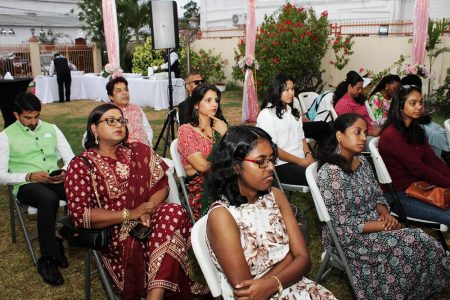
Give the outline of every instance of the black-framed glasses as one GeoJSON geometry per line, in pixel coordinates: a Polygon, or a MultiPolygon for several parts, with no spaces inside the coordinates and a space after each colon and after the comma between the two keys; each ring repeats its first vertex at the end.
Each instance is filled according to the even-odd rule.
{"type": "Polygon", "coordinates": [[[197,86],[200,84],[202,84],[206,82],[202,79],[203,80],[195,80],[188,83],[187,84],[193,83],[197,86]]]}
{"type": "Polygon", "coordinates": [[[106,118],[106,119],[98,121],[96,124],[98,124],[102,122],[106,122],[107,124],[108,125],[112,127],[117,126],[117,124],[120,124],[120,126],[127,126],[128,122],[128,119],[124,118],[114,119],[116,118],[106,118]]]}
{"type": "Polygon", "coordinates": [[[259,160],[247,159],[243,159],[243,161],[251,162],[257,164],[259,168],[264,169],[262,168],[266,168],[269,166],[269,162],[271,162],[275,167],[278,158],[277,157],[274,157],[270,158],[264,158],[259,160]]]}

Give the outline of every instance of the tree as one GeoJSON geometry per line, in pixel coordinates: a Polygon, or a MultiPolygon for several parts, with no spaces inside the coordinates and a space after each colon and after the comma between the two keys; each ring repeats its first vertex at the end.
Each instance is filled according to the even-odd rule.
{"type": "MultiPolygon", "coordinates": [[[[151,17],[149,13],[149,5],[147,0],[138,5],[137,0],[116,0],[117,17],[119,38],[120,62],[122,67],[126,69],[125,58],[127,55],[128,45],[133,35],[136,39],[136,43],[140,43],[145,37],[147,35],[141,31],[145,26],[150,24],[151,17]]],[[[81,24],[82,29],[86,31],[88,35],[92,36],[92,40],[100,43],[101,48],[105,50],[105,41],[102,12],[102,0],[80,0],[78,4],[80,11],[78,14],[78,18],[81,24]]]]}
{"type": "Polygon", "coordinates": [[[182,7],[185,11],[182,18],[179,19],[180,27],[181,28],[185,29],[189,28],[189,19],[193,16],[195,16],[198,20],[199,23],[200,21],[200,16],[199,9],[200,9],[197,5],[197,3],[192,0],[182,7]]]}

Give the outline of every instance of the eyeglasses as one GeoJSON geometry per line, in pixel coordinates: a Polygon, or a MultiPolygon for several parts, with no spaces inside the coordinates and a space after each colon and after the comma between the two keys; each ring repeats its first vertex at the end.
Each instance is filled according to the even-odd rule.
{"type": "Polygon", "coordinates": [[[203,84],[205,82],[202,78],[202,80],[195,80],[188,83],[186,84],[194,83],[196,86],[200,84],[203,84]]]}
{"type": "Polygon", "coordinates": [[[124,118],[114,119],[116,118],[106,118],[106,119],[99,121],[95,124],[98,124],[102,122],[106,122],[107,124],[108,125],[112,127],[117,126],[117,124],[120,124],[120,126],[127,126],[128,122],[128,119],[124,118]]]}
{"type": "Polygon", "coordinates": [[[251,162],[257,164],[259,168],[264,169],[262,168],[266,168],[269,166],[269,162],[271,162],[275,167],[278,158],[277,157],[274,157],[270,158],[264,158],[259,160],[247,159],[243,159],[243,161],[251,162]]]}

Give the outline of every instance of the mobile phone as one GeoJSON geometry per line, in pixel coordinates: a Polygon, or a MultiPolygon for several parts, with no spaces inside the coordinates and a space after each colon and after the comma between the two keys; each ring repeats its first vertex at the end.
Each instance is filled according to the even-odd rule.
{"type": "Polygon", "coordinates": [[[53,177],[59,175],[65,170],[62,169],[58,169],[60,170],[55,170],[50,173],[49,176],[53,177]]]}
{"type": "Polygon", "coordinates": [[[130,230],[129,234],[133,237],[137,239],[142,242],[145,242],[149,236],[152,231],[152,228],[146,226],[141,223],[138,223],[134,228],[130,230]]]}

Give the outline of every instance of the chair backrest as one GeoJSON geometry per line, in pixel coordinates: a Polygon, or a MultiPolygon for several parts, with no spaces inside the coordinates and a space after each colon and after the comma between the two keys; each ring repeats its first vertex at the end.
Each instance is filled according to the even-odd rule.
{"type": "Polygon", "coordinates": [[[314,101],[314,100],[320,95],[315,92],[303,92],[298,95],[298,98],[303,112],[306,113],[314,101]]]}
{"type": "Polygon", "coordinates": [[[306,113],[303,103],[296,97],[294,97],[293,102],[293,107],[300,111],[302,115],[306,113]]]}
{"type": "Polygon", "coordinates": [[[206,231],[207,221],[208,215],[205,215],[196,222],[193,227],[191,233],[191,241],[193,250],[207,283],[213,297],[219,297],[222,293],[219,277],[219,272],[213,262],[210,255],[206,240],[206,231]]]}
{"type": "Polygon", "coordinates": [[[320,114],[316,117],[314,121],[331,121],[336,119],[337,118],[337,114],[333,106],[333,97],[334,93],[333,92],[329,92],[325,95],[324,95],[317,110],[320,114]],[[328,118],[327,120],[328,114],[328,112],[331,114],[332,120],[328,118]],[[325,110],[327,113],[321,113],[319,112],[324,112],[325,110]]]}
{"type": "Polygon", "coordinates": [[[306,172],[306,178],[312,195],[318,216],[320,221],[325,222],[330,221],[330,217],[317,184],[317,177],[318,179],[317,169],[318,163],[316,162],[307,167],[306,172]]]}
{"type": "Polygon", "coordinates": [[[365,104],[365,106],[368,113],[372,121],[376,121],[376,119],[370,106],[369,102],[366,99],[365,104]]]}
{"type": "Polygon", "coordinates": [[[450,119],[448,119],[444,122],[444,125],[446,132],[449,146],[450,144],[450,119]]]}
{"type": "Polygon", "coordinates": [[[169,168],[166,172],[166,174],[168,178],[169,190],[169,194],[167,198],[166,202],[170,203],[181,204],[179,197],[179,195],[177,185],[173,174],[174,172],[174,164],[172,160],[168,158],[163,158],[164,162],[166,163],[169,168]]]}
{"type": "Polygon", "coordinates": [[[388,184],[392,183],[392,180],[390,176],[386,166],[378,150],[379,138],[380,137],[377,137],[372,139],[369,143],[369,148],[371,155],[375,168],[376,173],[379,181],[382,184],[388,184]]]}
{"type": "Polygon", "coordinates": [[[171,144],[170,147],[170,152],[175,169],[176,172],[178,177],[186,177],[186,174],[182,164],[180,155],[178,151],[178,139],[174,139],[171,144]]]}

